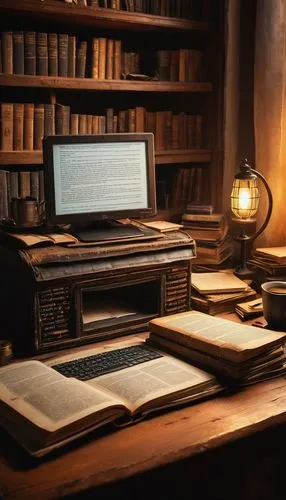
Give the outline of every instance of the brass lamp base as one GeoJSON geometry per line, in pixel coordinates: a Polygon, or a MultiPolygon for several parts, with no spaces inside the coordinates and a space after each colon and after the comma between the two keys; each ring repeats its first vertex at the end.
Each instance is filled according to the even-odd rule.
{"type": "Polygon", "coordinates": [[[242,280],[249,280],[254,278],[254,271],[250,269],[245,265],[246,266],[239,266],[234,270],[233,274],[242,280]]]}

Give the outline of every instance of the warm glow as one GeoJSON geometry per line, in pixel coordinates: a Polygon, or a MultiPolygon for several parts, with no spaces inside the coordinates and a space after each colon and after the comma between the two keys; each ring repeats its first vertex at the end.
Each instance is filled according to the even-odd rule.
{"type": "Polygon", "coordinates": [[[241,189],[239,193],[239,199],[238,203],[239,205],[239,209],[245,210],[250,209],[251,205],[251,198],[249,189],[245,188],[243,189],[241,189]]]}

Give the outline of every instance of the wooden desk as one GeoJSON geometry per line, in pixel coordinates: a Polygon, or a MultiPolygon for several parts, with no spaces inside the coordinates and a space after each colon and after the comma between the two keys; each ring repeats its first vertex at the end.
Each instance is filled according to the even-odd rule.
{"type": "Polygon", "coordinates": [[[112,427],[101,429],[62,450],[55,452],[49,457],[39,460],[31,459],[4,431],[0,432],[1,451],[0,466],[0,495],[5,499],[53,499],[62,497],[107,499],[114,498],[125,499],[165,498],[196,498],[195,488],[201,488],[197,498],[251,500],[279,500],[285,498],[285,478],[286,398],[286,379],[282,377],[246,388],[234,394],[217,397],[207,401],[156,416],[130,427],[116,430],[112,427]]]}

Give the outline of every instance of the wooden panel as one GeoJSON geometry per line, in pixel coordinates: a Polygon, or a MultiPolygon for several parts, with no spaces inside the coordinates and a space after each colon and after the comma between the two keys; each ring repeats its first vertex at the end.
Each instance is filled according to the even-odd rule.
{"type": "Polygon", "coordinates": [[[212,92],[212,84],[208,82],[181,82],[159,81],[151,81],[115,80],[97,80],[90,78],[74,78],[41,76],[19,75],[12,75],[0,74],[0,85],[11,87],[28,87],[56,89],[57,88],[72,90],[117,91],[161,92],[212,92]]]}
{"type": "Polygon", "coordinates": [[[141,13],[137,13],[118,11],[111,9],[95,9],[64,3],[64,1],[48,0],[43,1],[37,0],[27,0],[23,1],[15,0],[0,0],[0,7],[3,12],[28,16],[47,19],[53,21],[86,26],[102,27],[113,29],[126,29],[139,31],[176,30],[182,30],[187,31],[191,30],[204,32],[209,30],[209,24],[204,22],[195,21],[164,17],[141,13]]]}

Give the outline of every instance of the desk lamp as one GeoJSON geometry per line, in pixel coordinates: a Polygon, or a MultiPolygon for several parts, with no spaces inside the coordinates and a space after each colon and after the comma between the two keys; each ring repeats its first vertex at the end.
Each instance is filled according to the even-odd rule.
{"type": "Polygon", "coordinates": [[[264,230],[269,222],[272,211],[273,203],[272,193],[263,175],[251,167],[246,158],[240,167],[240,172],[235,176],[232,188],[231,197],[231,210],[235,216],[232,220],[241,226],[239,236],[233,236],[233,239],[241,244],[240,259],[239,265],[233,273],[241,279],[247,279],[252,277],[253,271],[247,267],[247,246],[255,240],[264,230]],[[253,234],[249,236],[246,233],[246,225],[255,221],[254,217],[258,209],[260,196],[258,186],[258,178],[264,183],[268,197],[268,210],[264,221],[260,228],[253,234]]]}

